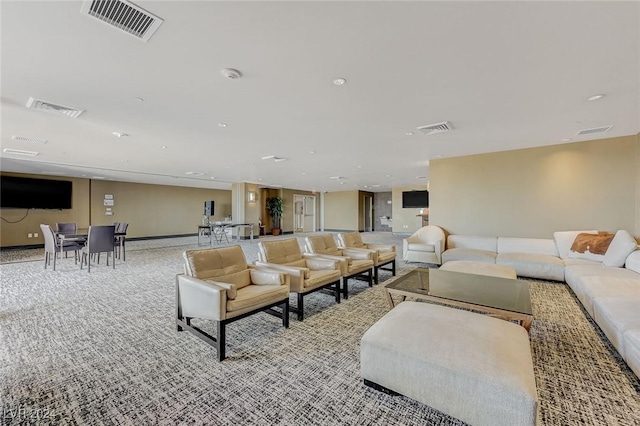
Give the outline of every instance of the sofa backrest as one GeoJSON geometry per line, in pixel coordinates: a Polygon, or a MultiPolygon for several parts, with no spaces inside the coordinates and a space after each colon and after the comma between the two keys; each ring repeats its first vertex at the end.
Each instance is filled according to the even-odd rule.
{"type": "Polygon", "coordinates": [[[559,255],[555,240],[551,239],[528,238],[514,237],[498,237],[497,246],[497,253],[524,253],[550,255],[551,256],[559,257],[559,255]]]}
{"type": "Polygon", "coordinates": [[[497,252],[497,237],[472,236],[466,235],[449,235],[447,239],[447,249],[457,248],[461,248],[485,250],[497,252]]]}

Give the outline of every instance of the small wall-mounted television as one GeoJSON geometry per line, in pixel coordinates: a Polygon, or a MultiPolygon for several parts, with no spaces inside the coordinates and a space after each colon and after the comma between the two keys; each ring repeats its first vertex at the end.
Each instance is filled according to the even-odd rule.
{"type": "Polygon", "coordinates": [[[72,181],[63,181],[43,179],[27,178],[12,176],[0,176],[0,208],[54,209],[71,209],[72,205],[72,181]]]}
{"type": "Polygon", "coordinates": [[[429,207],[429,194],[427,190],[416,190],[414,191],[406,191],[402,192],[402,208],[425,208],[429,207]]]}

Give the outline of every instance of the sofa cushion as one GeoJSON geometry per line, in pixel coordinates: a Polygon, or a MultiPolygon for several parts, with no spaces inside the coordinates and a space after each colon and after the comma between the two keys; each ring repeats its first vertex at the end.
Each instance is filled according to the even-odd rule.
{"type": "Polygon", "coordinates": [[[514,252],[510,253],[499,253],[496,258],[496,264],[507,266],[515,270],[518,276],[529,277],[559,281],[564,281],[565,273],[564,275],[565,264],[559,257],[543,254],[519,253],[514,252]]]}
{"type": "Polygon", "coordinates": [[[408,246],[408,250],[414,251],[425,252],[435,252],[435,245],[427,244],[413,243],[409,243],[408,246]]]}
{"type": "MultiPolygon", "coordinates": [[[[597,298],[608,297],[629,297],[640,298],[640,280],[625,278],[617,278],[597,276],[590,276],[582,279],[582,283],[580,291],[575,293],[589,314],[594,317],[594,302],[597,298]]],[[[640,308],[640,304],[636,306],[640,308]]]]}
{"type": "Polygon", "coordinates": [[[516,271],[512,268],[502,265],[493,264],[485,262],[463,261],[451,261],[442,265],[439,269],[449,271],[472,274],[476,275],[491,276],[510,279],[516,279],[517,277],[516,271]]]}
{"type": "Polygon", "coordinates": [[[494,263],[497,255],[494,251],[466,248],[453,248],[451,249],[447,249],[442,255],[442,262],[444,263],[450,261],[464,260],[469,261],[477,261],[490,263],[494,263]]]}
{"type": "Polygon", "coordinates": [[[624,268],[606,267],[598,265],[565,265],[565,280],[566,282],[576,294],[583,293],[583,280],[587,277],[596,276],[604,279],[613,278],[624,278],[640,280],[640,275],[630,270],[624,268]]]}
{"type": "Polygon", "coordinates": [[[634,373],[640,378],[640,327],[637,328],[629,329],[624,334],[624,344],[625,360],[634,373]]]}
{"type": "Polygon", "coordinates": [[[625,262],[625,267],[626,269],[637,273],[640,274],[640,250],[635,250],[637,251],[632,252],[627,258],[625,262]]]}
{"type": "Polygon", "coordinates": [[[581,233],[586,233],[597,234],[598,230],[585,230],[581,231],[558,231],[553,233],[554,238],[558,251],[560,258],[565,259],[569,257],[569,251],[577,235],[581,233]]]}
{"type": "Polygon", "coordinates": [[[497,253],[524,253],[539,254],[559,257],[558,249],[553,239],[529,238],[498,237],[497,244],[497,253]]]}
{"type": "Polygon", "coordinates": [[[638,248],[637,242],[630,233],[625,230],[618,230],[615,235],[605,254],[603,261],[603,266],[623,267],[628,256],[638,248]]]}
{"type": "Polygon", "coordinates": [[[466,235],[449,235],[447,239],[447,248],[449,249],[458,248],[475,249],[493,252],[497,252],[497,237],[472,236],[466,235]]]}
{"type": "Polygon", "coordinates": [[[640,297],[632,298],[608,297],[600,297],[594,301],[594,318],[607,337],[623,358],[626,359],[625,353],[624,334],[627,330],[635,328],[640,328],[640,315],[638,315],[638,308],[640,305],[640,297]]]}
{"type": "Polygon", "coordinates": [[[597,234],[583,233],[579,233],[576,237],[570,249],[569,254],[569,258],[579,258],[597,261],[603,261],[605,253],[614,237],[614,234],[602,233],[597,234]]]}

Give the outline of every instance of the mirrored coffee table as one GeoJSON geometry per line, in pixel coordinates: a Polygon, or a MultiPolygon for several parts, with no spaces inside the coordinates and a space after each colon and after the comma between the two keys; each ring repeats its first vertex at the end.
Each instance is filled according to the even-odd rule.
{"type": "Polygon", "coordinates": [[[396,305],[392,296],[400,296],[402,301],[409,297],[421,300],[430,301],[450,306],[460,307],[488,314],[504,320],[517,322],[529,332],[533,319],[528,281],[424,268],[416,269],[396,279],[385,286],[386,293],[389,304],[392,308],[396,305]]]}

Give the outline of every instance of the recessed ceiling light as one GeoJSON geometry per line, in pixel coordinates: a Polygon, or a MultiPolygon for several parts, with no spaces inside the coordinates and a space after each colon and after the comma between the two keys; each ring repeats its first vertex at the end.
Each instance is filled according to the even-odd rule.
{"type": "Polygon", "coordinates": [[[391,174],[387,174],[387,175],[385,176],[389,178],[393,176],[391,174]]]}
{"type": "Polygon", "coordinates": [[[589,101],[593,101],[601,99],[606,96],[603,94],[597,94],[592,96],[587,99],[589,101]]]}
{"type": "Polygon", "coordinates": [[[424,176],[417,176],[416,179],[425,179],[428,177],[424,176]]]}
{"type": "Polygon", "coordinates": [[[210,179],[212,179],[212,180],[217,178],[215,176],[211,176],[210,179]]]}
{"type": "Polygon", "coordinates": [[[65,172],[47,171],[42,171],[43,174],[52,175],[67,175],[67,173],[65,172]]]}
{"type": "Polygon", "coordinates": [[[306,173],[304,172],[302,172],[301,175],[306,175],[306,173]]]}
{"type": "Polygon", "coordinates": [[[436,155],[436,158],[442,158],[442,155],[436,155]]]}
{"type": "Polygon", "coordinates": [[[229,126],[225,123],[218,123],[218,126],[221,127],[226,127],[229,126]]]}
{"type": "Polygon", "coordinates": [[[409,132],[405,133],[406,136],[410,136],[414,135],[414,132],[409,132]]]}
{"type": "Polygon", "coordinates": [[[144,99],[140,97],[134,97],[133,99],[140,102],[144,102],[144,99]]]}
{"type": "Polygon", "coordinates": [[[185,172],[186,175],[197,176],[202,176],[206,173],[201,172],[189,171],[190,172],[185,172]]]}
{"type": "Polygon", "coordinates": [[[92,176],[92,179],[106,179],[106,177],[102,176],[92,176]]]}
{"type": "Polygon", "coordinates": [[[221,70],[221,74],[225,77],[226,77],[230,79],[237,79],[241,77],[242,73],[239,71],[235,69],[229,68],[225,68],[221,70]]]}
{"type": "Polygon", "coordinates": [[[346,184],[345,183],[344,181],[340,181],[341,186],[342,184],[346,184]]]}
{"type": "Polygon", "coordinates": [[[115,131],[111,133],[118,138],[126,137],[130,135],[129,134],[122,132],[117,132],[115,131]]]}
{"type": "Polygon", "coordinates": [[[328,178],[330,179],[339,180],[344,179],[344,177],[342,176],[337,175],[339,176],[332,176],[328,178]]]}
{"type": "Polygon", "coordinates": [[[567,142],[572,140],[572,138],[564,138],[560,141],[565,142],[567,142]]]}
{"type": "Polygon", "coordinates": [[[339,86],[344,85],[346,83],[346,79],[342,78],[337,78],[333,80],[333,84],[339,86]]]}
{"type": "Polygon", "coordinates": [[[312,151],[314,150],[310,151],[309,150],[309,154],[313,154],[312,155],[316,153],[316,151],[312,151]]]}
{"type": "Polygon", "coordinates": [[[162,149],[167,149],[167,146],[161,146],[162,149]]]}

